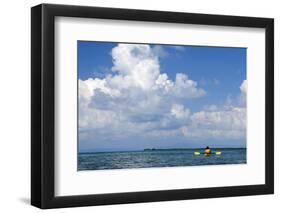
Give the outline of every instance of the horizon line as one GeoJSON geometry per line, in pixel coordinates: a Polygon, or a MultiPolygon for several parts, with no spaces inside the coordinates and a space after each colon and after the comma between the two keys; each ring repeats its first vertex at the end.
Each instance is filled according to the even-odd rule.
{"type": "MultiPolygon", "coordinates": [[[[148,151],[171,150],[184,150],[201,149],[206,149],[204,148],[143,148],[145,149],[131,150],[123,150],[101,151],[81,151],[83,152],[78,151],[78,154],[97,153],[101,153],[118,152],[133,152],[148,151]]],[[[214,147],[210,149],[247,149],[247,147],[214,147]]]]}

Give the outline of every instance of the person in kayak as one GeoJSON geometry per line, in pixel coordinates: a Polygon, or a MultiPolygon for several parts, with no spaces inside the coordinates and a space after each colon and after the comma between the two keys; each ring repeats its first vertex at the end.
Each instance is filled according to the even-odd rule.
{"type": "Polygon", "coordinates": [[[206,155],[210,155],[211,154],[211,150],[208,146],[204,149],[206,150],[204,151],[206,155]]]}

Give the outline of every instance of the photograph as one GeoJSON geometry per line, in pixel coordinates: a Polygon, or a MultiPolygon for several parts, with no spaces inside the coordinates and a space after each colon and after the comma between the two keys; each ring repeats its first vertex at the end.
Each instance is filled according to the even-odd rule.
{"type": "Polygon", "coordinates": [[[243,47],[194,46],[190,45],[138,43],[91,41],[78,40],[77,45],[77,85],[78,89],[77,102],[77,128],[78,140],[77,171],[173,167],[247,164],[247,48],[243,47]]]}

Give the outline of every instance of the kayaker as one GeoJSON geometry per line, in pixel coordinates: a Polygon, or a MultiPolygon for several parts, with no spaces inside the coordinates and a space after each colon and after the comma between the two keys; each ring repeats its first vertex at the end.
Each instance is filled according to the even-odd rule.
{"type": "Polygon", "coordinates": [[[211,149],[207,146],[205,149],[205,153],[206,155],[210,155],[211,153],[211,149]]]}

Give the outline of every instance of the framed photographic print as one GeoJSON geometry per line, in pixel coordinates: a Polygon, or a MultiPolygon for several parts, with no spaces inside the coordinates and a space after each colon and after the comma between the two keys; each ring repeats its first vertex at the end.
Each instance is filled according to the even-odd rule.
{"type": "Polygon", "coordinates": [[[41,208],[52,208],[97,205],[161,201],[248,195],[272,194],[274,190],[274,27],[274,19],[170,12],[43,4],[31,8],[31,20],[32,58],[31,69],[32,109],[31,204],[41,208]]]}

